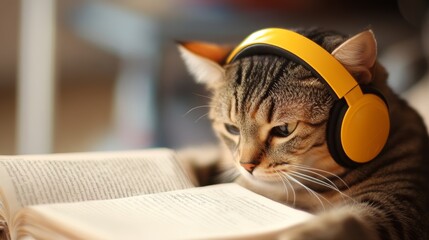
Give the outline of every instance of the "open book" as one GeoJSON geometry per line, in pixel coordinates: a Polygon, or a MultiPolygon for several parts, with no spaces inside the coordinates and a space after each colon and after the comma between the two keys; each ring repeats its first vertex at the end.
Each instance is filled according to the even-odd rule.
{"type": "Polygon", "coordinates": [[[195,186],[195,176],[191,174],[190,168],[176,158],[174,151],[166,149],[154,149],[150,150],[101,153],[84,153],[14,156],[0,156],[0,239],[203,239],[240,238],[245,239],[272,236],[290,226],[311,218],[310,214],[285,206],[249,191],[235,184],[225,184],[202,187],[195,186]]]}

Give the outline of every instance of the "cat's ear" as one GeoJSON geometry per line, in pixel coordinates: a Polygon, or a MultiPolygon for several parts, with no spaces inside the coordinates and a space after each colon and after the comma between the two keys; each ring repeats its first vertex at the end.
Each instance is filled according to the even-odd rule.
{"type": "Polygon", "coordinates": [[[225,60],[232,49],[231,47],[214,44],[210,43],[200,42],[179,42],[178,47],[180,52],[190,73],[194,76],[197,82],[206,84],[208,87],[212,86],[220,81],[224,78],[225,71],[222,67],[222,64],[225,60]]]}
{"type": "Polygon", "coordinates": [[[370,83],[373,77],[372,74],[372,70],[377,58],[377,44],[373,33],[371,30],[367,30],[356,35],[347,40],[335,49],[332,53],[333,56],[343,64],[346,68],[355,78],[360,84],[365,84],[370,83]]]}

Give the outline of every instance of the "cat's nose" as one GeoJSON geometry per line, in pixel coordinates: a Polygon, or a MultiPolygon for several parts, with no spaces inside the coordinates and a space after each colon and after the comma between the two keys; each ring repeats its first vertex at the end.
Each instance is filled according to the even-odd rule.
{"type": "Polygon", "coordinates": [[[250,173],[254,172],[253,171],[259,163],[258,161],[252,161],[248,162],[240,162],[240,165],[250,173]]]}

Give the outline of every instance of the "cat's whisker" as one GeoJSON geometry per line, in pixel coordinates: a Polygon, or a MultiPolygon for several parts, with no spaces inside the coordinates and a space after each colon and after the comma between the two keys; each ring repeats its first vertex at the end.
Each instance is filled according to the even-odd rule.
{"type": "Polygon", "coordinates": [[[344,201],[346,197],[354,202],[355,200],[351,198],[351,197],[344,193],[335,186],[331,186],[331,185],[321,180],[304,174],[296,172],[292,172],[291,175],[305,180],[316,184],[324,186],[337,192],[338,192],[343,200],[344,201]]]}
{"type": "MultiPolygon", "coordinates": [[[[193,111],[198,109],[205,108],[212,108],[221,110],[222,109],[218,108],[208,105],[203,105],[195,107],[194,107],[189,110],[183,115],[181,116],[184,117],[193,111]]],[[[203,118],[210,114],[210,112],[208,112],[199,117],[193,122],[196,123],[203,118]]]]}
{"type": "Polygon", "coordinates": [[[222,102],[215,101],[217,100],[213,97],[203,95],[195,93],[193,93],[194,95],[209,99],[210,100],[213,102],[219,103],[225,107],[229,107],[228,106],[226,103],[222,102]]]}
{"type": "Polygon", "coordinates": [[[197,109],[205,108],[209,108],[212,106],[208,105],[200,105],[202,106],[197,106],[192,108],[186,112],[183,116],[184,117],[190,113],[191,112],[197,109]]]}
{"type": "Polygon", "coordinates": [[[194,123],[196,123],[200,120],[208,115],[210,113],[206,113],[204,114],[195,120],[194,123]]]}
{"type": "Polygon", "coordinates": [[[286,178],[286,179],[288,183],[291,187],[293,191],[292,190],[293,194],[293,206],[295,206],[296,202],[296,194],[295,190],[292,185],[292,184],[288,178],[286,178]]]}
{"type": "MultiPolygon", "coordinates": [[[[286,182],[292,191],[293,197],[293,201],[292,206],[295,206],[296,204],[296,195],[295,190],[290,181],[284,173],[278,170],[275,170],[277,175],[279,175],[283,184],[285,188],[285,190],[287,190],[287,186],[285,184],[286,182]]],[[[289,201],[289,193],[288,191],[286,192],[287,196],[286,195],[288,203],[289,201]]]]}
{"type": "MultiPolygon", "coordinates": [[[[348,195],[343,192],[345,191],[340,190],[337,185],[328,178],[322,175],[317,173],[312,170],[308,170],[311,168],[303,169],[298,167],[299,170],[302,171],[311,173],[318,176],[322,178],[320,179],[309,176],[305,174],[299,173],[305,176],[310,177],[313,179],[317,180],[317,181],[331,186],[325,186],[332,189],[340,194],[343,200],[345,200],[344,196],[345,197],[350,200],[354,202],[357,201],[348,195]],[[326,180],[328,182],[324,182],[322,179],[323,179],[326,180]]],[[[348,189],[350,189],[344,181],[342,181],[343,183],[347,188],[348,189]]],[[[330,174],[333,175],[334,175],[339,178],[339,177],[334,174],[330,174]]],[[[318,169],[313,169],[316,170],[318,169]]],[[[294,172],[297,173],[299,172],[294,172]]],[[[329,173],[328,171],[327,173],[329,173]]],[[[342,180],[341,178],[340,180],[342,180]]]]}
{"type": "Polygon", "coordinates": [[[296,195],[295,190],[290,181],[287,177],[288,176],[284,176],[285,178],[283,179],[285,179],[292,190],[293,196],[293,206],[295,206],[296,202],[296,195]]]}
{"type": "Polygon", "coordinates": [[[214,101],[217,99],[211,96],[205,95],[204,95],[196,93],[193,93],[193,95],[201,97],[214,101]]]}
{"type": "Polygon", "coordinates": [[[303,179],[316,184],[326,187],[335,191],[339,193],[342,199],[345,200],[345,197],[349,199],[350,200],[355,201],[355,200],[346,194],[341,191],[336,185],[332,183],[333,185],[327,183],[322,180],[309,176],[308,175],[297,172],[291,172],[290,174],[293,176],[303,179]]]}
{"type": "MultiPolygon", "coordinates": [[[[319,181],[329,185],[333,187],[334,189],[332,190],[335,190],[341,193],[343,193],[335,183],[325,176],[316,172],[316,171],[320,170],[321,171],[335,176],[335,177],[340,179],[345,186],[349,189],[348,185],[340,178],[336,175],[326,171],[318,169],[300,165],[296,164],[290,164],[293,166],[299,170],[299,171],[306,172],[313,174],[322,178],[322,180],[317,178],[309,176],[309,175],[301,173],[299,174],[302,174],[311,178],[319,181]],[[326,182],[324,181],[323,180],[326,180],[326,182]]],[[[300,172],[295,171],[295,173],[299,173],[300,172]]]]}
{"type": "Polygon", "coordinates": [[[193,95],[206,98],[208,99],[212,99],[214,98],[206,95],[205,95],[193,92],[192,93],[193,95]]]}
{"type": "Polygon", "coordinates": [[[286,191],[286,197],[288,203],[289,201],[289,192],[284,180],[283,176],[280,174],[278,170],[274,169],[277,176],[281,178],[280,179],[284,187],[285,193],[286,191]]]}
{"type": "Polygon", "coordinates": [[[290,164],[293,166],[299,168],[303,171],[307,171],[324,178],[331,182],[333,182],[326,177],[316,172],[319,172],[327,174],[334,177],[340,181],[347,189],[351,189],[350,188],[348,185],[342,178],[335,174],[328,171],[327,171],[320,169],[307,166],[299,164],[290,164]]]}
{"type": "MultiPolygon", "coordinates": [[[[216,100],[217,100],[216,98],[208,96],[195,93],[193,93],[194,95],[209,99],[209,100],[214,101],[218,102],[216,100]]],[[[220,103],[224,106],[228,107],[227,106],[227,104],[223,102],[219,102],[220,103]]]]}
{"type": "Polygon", "coordinates": [[[331,204],[329,200],[328,200],[324,197],[314,191],[308,187],[306,186],[298,180],[292,176],[290,175],[284,175],[287,177],[291,180],[303,187],[305,189],[317,199],[321,205],[323,209],[323,211],[326,211],[325,205],[324,204],[321,198],[322,198],[327,202],[331,204]]]}
{"type": "MultiPolygon", "coordinates": [[[[325,176],[321,174],[316,172],[316,171],[320,170],[319,169],[308,167],[306,167],[294,164],[290,164],[300,171],[307,172],[318,176],[324,179],[331,184],[336,186],[337,187],[335,183],[331,180],[325,176]]],[[[331,173],[330,173],[331,175],[333,174],[331,173]]]]}
{"type": "Polygon", "coordinates": [[[331,183],[323,182],[325,181],[316,178],[299,172],[294,171],[289,174],[291,174],[296,176],[297,175],[303,178],[304,178],[309,181],[317,184],[328,188],[336,191],[340,191],[338,187],[335,184],[331,183]]]}
{"type": "Polygon", "coordinates": [[[196,93],[192,93],[193,95],[205,98],[211,100],[216,100],[214,99],[216,98],[212,97],[209,96],[196,93]]]}

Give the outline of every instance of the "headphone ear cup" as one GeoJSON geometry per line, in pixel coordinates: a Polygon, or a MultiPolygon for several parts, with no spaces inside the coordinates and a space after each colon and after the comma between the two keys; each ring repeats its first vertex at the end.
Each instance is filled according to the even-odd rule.
{"type": "Polygon", "coordinates": [[[340,99],[334,103],[331,109],[326,131],[327,131],[326,137],[327,141],[328,149],[331,155],[336,162],[340,165],[347,168],[352,168],[358,166],[360,164],[350,159],[345,152],[343,148],[341,138],[342,124],[346,111],[347,113],[348,105],[344,99],[340,99]]]}
{"type": "Polygon", "coordinates": [[[355,167],[370,161],[380,153],[384,146],[387,140],[390,126],[388,106],[386,101],[383,95],[375,89],[366,87],[364,91],[366,93],[350,108],[343,98],[335,102],[331,110],[327,126],[327,140],[328,148],[334,160],[343,167],[355,167]]]}

